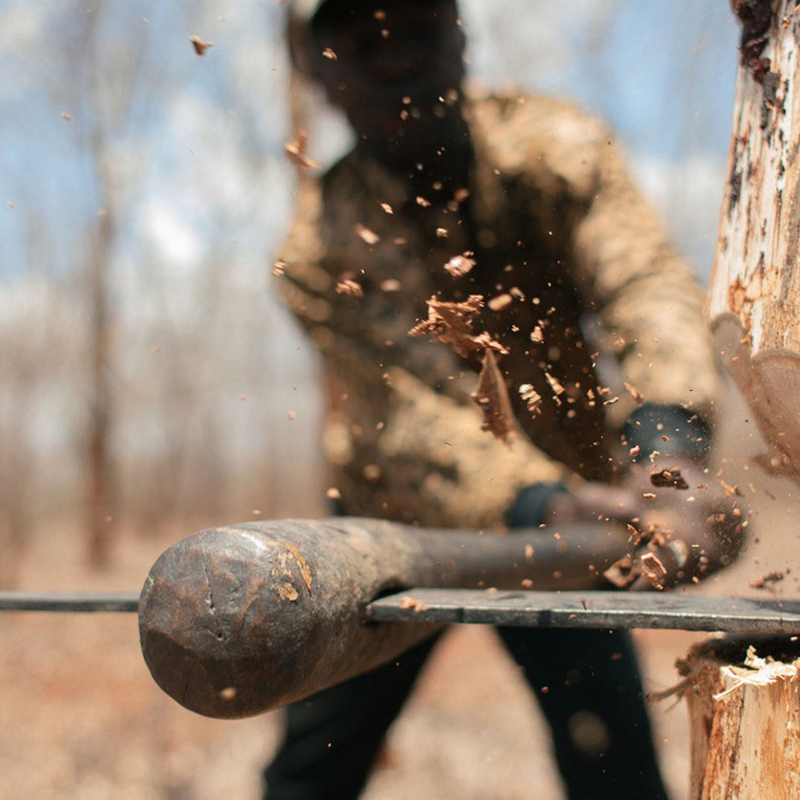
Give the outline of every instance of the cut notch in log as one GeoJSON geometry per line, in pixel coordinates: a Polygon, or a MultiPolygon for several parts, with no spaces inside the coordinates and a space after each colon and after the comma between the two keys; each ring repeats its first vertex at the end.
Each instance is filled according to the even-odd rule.
{"type": "Polygon", "coordinates": [[[690,799],[695,800],[796,800],[800,795],[800,645],[788,638],[748,635],[707,641],[692,648],[686,658],[678,661],[678,670],[687,679],[684,695],[688,702],[691,739],[690,799]]]}

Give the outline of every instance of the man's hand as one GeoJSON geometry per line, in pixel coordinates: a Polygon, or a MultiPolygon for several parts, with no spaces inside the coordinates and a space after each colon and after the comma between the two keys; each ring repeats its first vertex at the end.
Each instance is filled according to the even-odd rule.
{"type": "Polygon", "coordinates": [[[746,522],[733,490],[708,475],[698,463],[684,457],[669,457],[633,464],[620,487],[590,482],[575,492],[558,494],[550,501],[547,524],[560,524],[585,520],[609,519],[626,523],[630,532],[631,553],[606,572],[606,577],[619,587],[638,590],[667,588],[681,582],[696,582],[733,561],[743,547],[746,522]]]}

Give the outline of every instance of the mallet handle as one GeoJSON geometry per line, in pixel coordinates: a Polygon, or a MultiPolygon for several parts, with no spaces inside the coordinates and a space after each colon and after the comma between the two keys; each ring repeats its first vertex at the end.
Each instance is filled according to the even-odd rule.
{"type": "Polygon", "coordinates": [[[437,629],[429,624],[371,623],[365,619],[365,606],[376,597],[410,587],[520,588],[522,581],[536,589],[586,589],[602,587],[601,571],[627,551],[627,535],[617,526],[596,524],[561,528],[519,531],[507,534],[425,530],[373,519],[337,518],[322,520],[263,521],[204,530],[171,546],[153,566],[142,591],[139,613],[141,646],[148,666],[159,686],[185,707],[207,716],[230,718],[250,716],[306,697],[391,659],[437,629]]]}

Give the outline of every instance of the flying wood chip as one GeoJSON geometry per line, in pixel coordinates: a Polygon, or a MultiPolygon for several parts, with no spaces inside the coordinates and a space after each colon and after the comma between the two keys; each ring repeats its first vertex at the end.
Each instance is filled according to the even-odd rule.
{"type": "Polygon", "coordinates": [[[189,39],[194,49],[195,53],[199,56],[204,56],[207,49],[213,46],[213,43],[202,40],[198,35],[192,35],[189,39]]]}
{"type": "Polygon", "coordinates": [[[471,271],[477,262],[470,256],[474,255],[470,250],[463,253],[452,257],[444,266],[446,272],[455,278],[459,278],[471,271]]]}
{"type": "Polygon", "coordinates": [[[355,228],[355,232],[367,245],[374,245],[380,242],[380,236],[373,231],[362,224],[358,223],[355,228]]]}
{"type": "Polygon", "coordinates": [[[535,389],[532,384],[524,383],[517,388],[522,399],[526,404],[531,414],[536,415],[541,412],[542,398],[540,394],[535,389]]]}
{"type": "Polygon", "coordinates": [[[667,571],[664,565],[654,553],[650,552],[646,552],[641,557],[641,570],[642,574],[650,583],[655,589],[660,591],[665,588],[664,580],[667,575],[667,571]]]}
{"type": "Polygon", "coordinates": [[[489,308],[494,311],[501,311],[508,307],[514,301],[510,293],[503,293],[487,301],[489,308]]]}
{"type": "Polygon", "coordinates": [[[626,555],[619,559],[603,572],[603,576],[618,589],[627,589],[638,578],[640,571],[634,563],[630,555],[626,555]]]}
{"type": "Polygon", "coordinates": [[[361,285],[352,279],[343,279],[336,284],[335,291],[338,294],[349,295],[355,297],[363,297],[364,294],[361,285]]]}
{"type": "Polygon", "coordinates": [[[428,610],[429,606],[424,601],[408,596],[404,596],[400,602],[400,609],[410,609],[417,613],[428,610]]]}
{"type": "Polygon", "coordinates": [[[478,387],[472,398],[483,414],[482,430],[491,432],[495,437],[508,443],[515,433],[514,418],[505,381],[497,365],[496,358],[493,351],[487,348],[484,354],[478,387]]]}
{"type": "Polygon", "coordinates": [[[298,130],[295,138],[284,146],[284,151],[289,160],[296,165],[305,168],[317,169],[321,166],[305,154],[307,139],[307,134],[305,130],[298,130]]]}
{"type": "Polygon", "coordinates": [[[466,301],[458,302],[440,301],[434,296],[427,301],[428,309],[428,319],[418,324],[407,333],[410,337],[430,336],[433,340],[449,344],[457,355],[465,358],[470,353],[484,348],[494,350],[502,354],[507,354],[507,350],[486,332],[477,335],[472,332],[472,324],[483,305],[483,295],[470,295],[466,301]]]}
{"type": "Polygon", "coordinates": [[[650,474],[650,480],[652,485],[658,487],[670,487],[681,490],[688,490],[689,486],[678,468],[674,467],[668,469],[660,469],[650,474]]]}
{"type": "Polygon", "coordinates": [[[644,397],[638,389],[627,381],[623,381],[624,387],[633,398],[637,405],[642,405],[644,401],[644,397]]]}

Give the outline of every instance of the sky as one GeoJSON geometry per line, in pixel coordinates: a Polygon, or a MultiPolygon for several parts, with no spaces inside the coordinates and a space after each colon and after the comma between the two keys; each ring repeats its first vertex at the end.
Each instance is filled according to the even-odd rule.
{"type": "MultiPolygon", "coordinates": [[[[692,258],[700,275],[708,274],[727,151],[736,60],[737,25],[727,5],[717,0],[578,0],[569,4],[543,0],[462,0],[462,13],[469,38],[470,74],[484,86],[516,87],[569,96],[608,119],[620,135],[636,177],[664,213],[680,248],[692,258]]],[[[266,235],[253,237],[253,248],[275,248],[287,223],[292,200],[291,171],[282,169],[282,145],[286,137],[285,92],[287,69],[280,34],[282,11],[275,0],[231,2],[169,3],[181,13],[165,11],[162,4],[143,1],[108,25],[108,44],[101,63],[119,53],[121,32],[136,26],[148,29],[151,62],[176,84],[161,95],[161,106],[141,111],[119,150],[121,169],[132,152],[142,152],[147,160],[130,168],[145,171],[137,186],[138,202],[130,221],[177,271],[199,259],[191,253],[201,247],[211,203],[237,211],[245,225],[266,225],[266,235]],[[267,198],[271,214],[255,215],[241,203],[253,194],[242,190],[250,175],[236,168],[237,155],[225,145],[242,145],[234,117],[222,118],[239,104],[260,117],[246,137],[263,162],[277,161],[267,198]],[[195,58],[186,42],[189,23],[215,44],[204,59],[195,58]],[[198,187],[193,190],[186,174],[194,174],[198,187]]],[[[82,107],[63,88],[54,96],[46,82],[73,65],[49,44],[72,14],[80,14],[85,5],[75,2],[0,0],[0,66],[7,78],[0,89],[0,104],[5,110],[0,130],[0,201],[34,205],[65,242],[97,203],[91,173],[76,141],[82,107]]],[[[0,239],[7,254],[0,261],[0,277],[21,270],[23,229],[5,207],[0,213],[0,239]]],[[[54,265],[69,268],[68,247],[52,255],[54,265]]]]}

